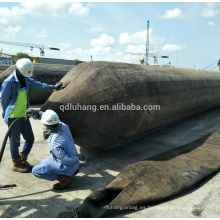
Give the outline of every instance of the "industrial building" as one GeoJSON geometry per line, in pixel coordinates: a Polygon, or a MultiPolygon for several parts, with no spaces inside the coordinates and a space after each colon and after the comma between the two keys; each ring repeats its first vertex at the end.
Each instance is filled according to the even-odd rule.
{"type": "MultiPolygon", "coordinates": [[[[36,57],[38,58],[34,59],[34,63],[51,64],[56,64],[69,65],[73,65],[74,60],[70,59],[55,58],[43,57],[36,57]]],[[[2,53],[2,56],[0,56],[0,66],[4,66],[3,67],[7,66],[11,66],[15,64],[16,63],[15,60],[13,60],[12,56],[14,55],[7,55],[2,53]]]]}
{"type": "Polygon", "coordinates": [[[0,57],[0,66],[10,66],[15,64],[13,63],[15,63],[11,57],[0,57]]]}
{"type": "Polygon", "coordinates": [[[73,65],[74,60],[68,59],[57,58],[41,57],[37,57],[36,61],[37,60],[36,64],[37,63],[50,64],[58,64],[69,65],[73,65]]]}

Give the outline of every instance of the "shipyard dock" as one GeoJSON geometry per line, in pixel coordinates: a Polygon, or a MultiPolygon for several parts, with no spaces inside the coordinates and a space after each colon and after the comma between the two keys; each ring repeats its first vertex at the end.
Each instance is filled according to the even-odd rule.
{"type": "MultiPolygon", "coordinates": [[[[174,149],[191,142],[201,137],[214,132],[220,129],[220,107],[154,133],[139,140],[111,150],[102,152],[92,152],[85,150],[81,150],[81,152],[86,158],[86,162],[81,162],[79,173],[74,177],[70,188],[61,192],[53,191],[52,186],[54,182],[39,179],[35,177],[30,173],[22,174],[11,171],[12,164],[9,151],[9,143],[7,144],[4,156],[0,165],[0,185],[15,184],[18,186],[0,191],[0,218],[24,218],[22,217],[38,218],[73,217],[73,210],[78,207],[91,192],[105,186],[114,179],[119,172],[129,164],[152,157],[161,153],[174,149]]],[[[141,210],[116,216],[117,217],[189,217],[220,217],[220,212],[219,208],[220,204],[220,175],[219,173],[209,179],[203,184],[187,193],[160,204],[141,210]]],[[[34,165],[39,164],[41,160],[49,156],[49,149],[42,136],[42,125],[39,120],[31,120],[32,127],[35,135],[35,142],[28,161],[34,165]]],[[[8,128],[2,118],[0,119],[1,137],[2,141],[8,128]]],[[[76,148],[80,152],[80,147],[76,148]]],[[[0,113],[3,113],[1,108],[0,113]]]]}

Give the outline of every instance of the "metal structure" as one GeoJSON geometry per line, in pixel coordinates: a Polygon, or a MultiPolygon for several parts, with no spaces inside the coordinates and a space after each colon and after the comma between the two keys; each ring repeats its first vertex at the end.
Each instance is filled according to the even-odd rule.
{"type": "Polygon", "coordinates": [[[149,20],[147,23],[147,31],[146,44],[146,62],[144,62],[148,65],[149,65],[148,61],[149,49],[149,20]]]}
{"type": "Polygon", "coordinates": [[[166,55],[161,56],[163,55],[151,54],[149,52],[149,21],[147,21],[147,27],[146,42],[146,52],[145,54],[143,53],[126,52],[123,53],[126,54],[135,55],[139,55],[141,56],[140,61],[141,65],[142,64],[146,63],[144,64],[149,65],[148,59],[149,57],[153,57],[154,59],[154,65],[158,65],[158,58],[170,58],[168,57],[170,56],[166,55]],[[146,58],[145,63],[144,60],[144,55],[146,58]]]}
{"type": "Polygon", "coordinates": [[[158,62],[158,58],[169,58],[169,56],[167,55],[164,56],[163,54],[163,56],[159,55],[149,55],[152,56],[154,59],[154,65],[159,65],[158,62]]]}
{"type": "Polygon", "coordinates": [[[40,55],[43,56],[45,55],[44,49],[45,51],[45,49],[50,50],[55,50],[59,51],[61,49],[57,48],[51,47],[40,45],[31,44],[27,43],[12,42],[6,41],[0,41],[1,44],[15,45],[18,46],[29,47],[31,50],[32,52],[33,48],[38,48],[40,51],[40,55]]]}
{"type": "MultiPolygon", "coordinates": [[[[148,57],[153,57],[154,59],[154,65],[158,65],[158,58],[169,58],[169,56],[167,55],[162,55],[164,56],[155,54],[150,54],[148,53],[147,55],[145,64],[149,65],[148,62],[148,57]]],[[[141,64],[145,63],[143,61],[145,55],[146,57],[146,54],[142,53],[127,52],[124,52],[124,54],[137,55],[141,56],[141,60],[140,58],[141,64]]]]}

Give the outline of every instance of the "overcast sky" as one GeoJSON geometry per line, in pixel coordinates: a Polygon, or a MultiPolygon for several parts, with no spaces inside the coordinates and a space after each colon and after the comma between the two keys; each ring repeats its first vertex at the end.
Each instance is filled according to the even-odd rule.
{"type": "MultiPolygon", "coordinates": [[[[0,40],[35,44],[61,48],[61,51],[53,51],[45,50],[46,56],[51,57],[61,57],[71,59],[79,59],[87,61],[91,60],[91,53],[95,62],[100,60],[122,62],[139,63],[140,56],[125,54],[123,52],[141,53],[145,53],[146,47],[146,34],[147,20],[150,20],[150,53],[161,55],[169,55],[170,59],[158,59],[161,65],[171,62],[173,66],[188,68],[200,67],[202,69],[215,62],[209,69],[218,70],[216,61],[220,58],[220,3],[195,3],[161,2],[157,3],[145,2],[140,3],[130,2],[121,3],[113,2],[98,2],[94,3],[78,2],[53,2],[27,1],[23,2],[0,2],[0,40]]],[[[30,48],[0,44],[0,48],[6,53],[26,52],[31,54],[30,48]]],[[[39,56],[39,49],[34,49],[31,55],[39,56]]],[[[150,64],[153,64],[153,58],[149,58],[150,64]]]]}

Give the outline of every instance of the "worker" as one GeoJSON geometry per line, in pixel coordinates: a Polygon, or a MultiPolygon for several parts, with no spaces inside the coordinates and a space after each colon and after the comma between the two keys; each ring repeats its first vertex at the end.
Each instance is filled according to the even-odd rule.
{"type": "MultiPolygon", "coordinates": [[[[18,118],[25,115],[25,113],[30,104],[29,97],[29,88],[42,89],[46,89],[50,91],[54,89],[58,90],[62,85],[61,81],[54,86],[42,83],[30,78],[33,74],[34,66],[30,59],[23,58],[16,61],[16,69],[3,81],[1,89],[1,103],[3,111],[2,116],[5,123],[9,126],[18,118]]],[[[17,172],[24,173],[31,172],[32,166],[27,162],[28,156],[30,152],[34,142],[34,137],[31,125],[29,119],[21,118],[12,126],[9,136],[10,142],[10,149],[11,157],[13,162],[13,166],[12,170],[17,172]],[[20,139],[20,135],[21,133],[25,141],[23,148],[19,155],[20,139]]]]}
{"type": "Polygon", "coordinates": [[[43,125],[43,133],[44,139],[47,139],[50,150],[51,156],[45,159],[38,165],[33,168],[32,172],[34,176],[51,181],[58,180],[59,183],[54,184],[53,188],[57,190],[65,189],[71,185],[72,176],[76,174],[78,170],[79,164],[79,156],[76,149],[73,138],[68,126],[60,121],[57,113],[52,110],[47,110],[44,112],[39,111],[35,109],[29,109],[26,111],[26,115],[35,119],[39,119],[43,125]]]}

